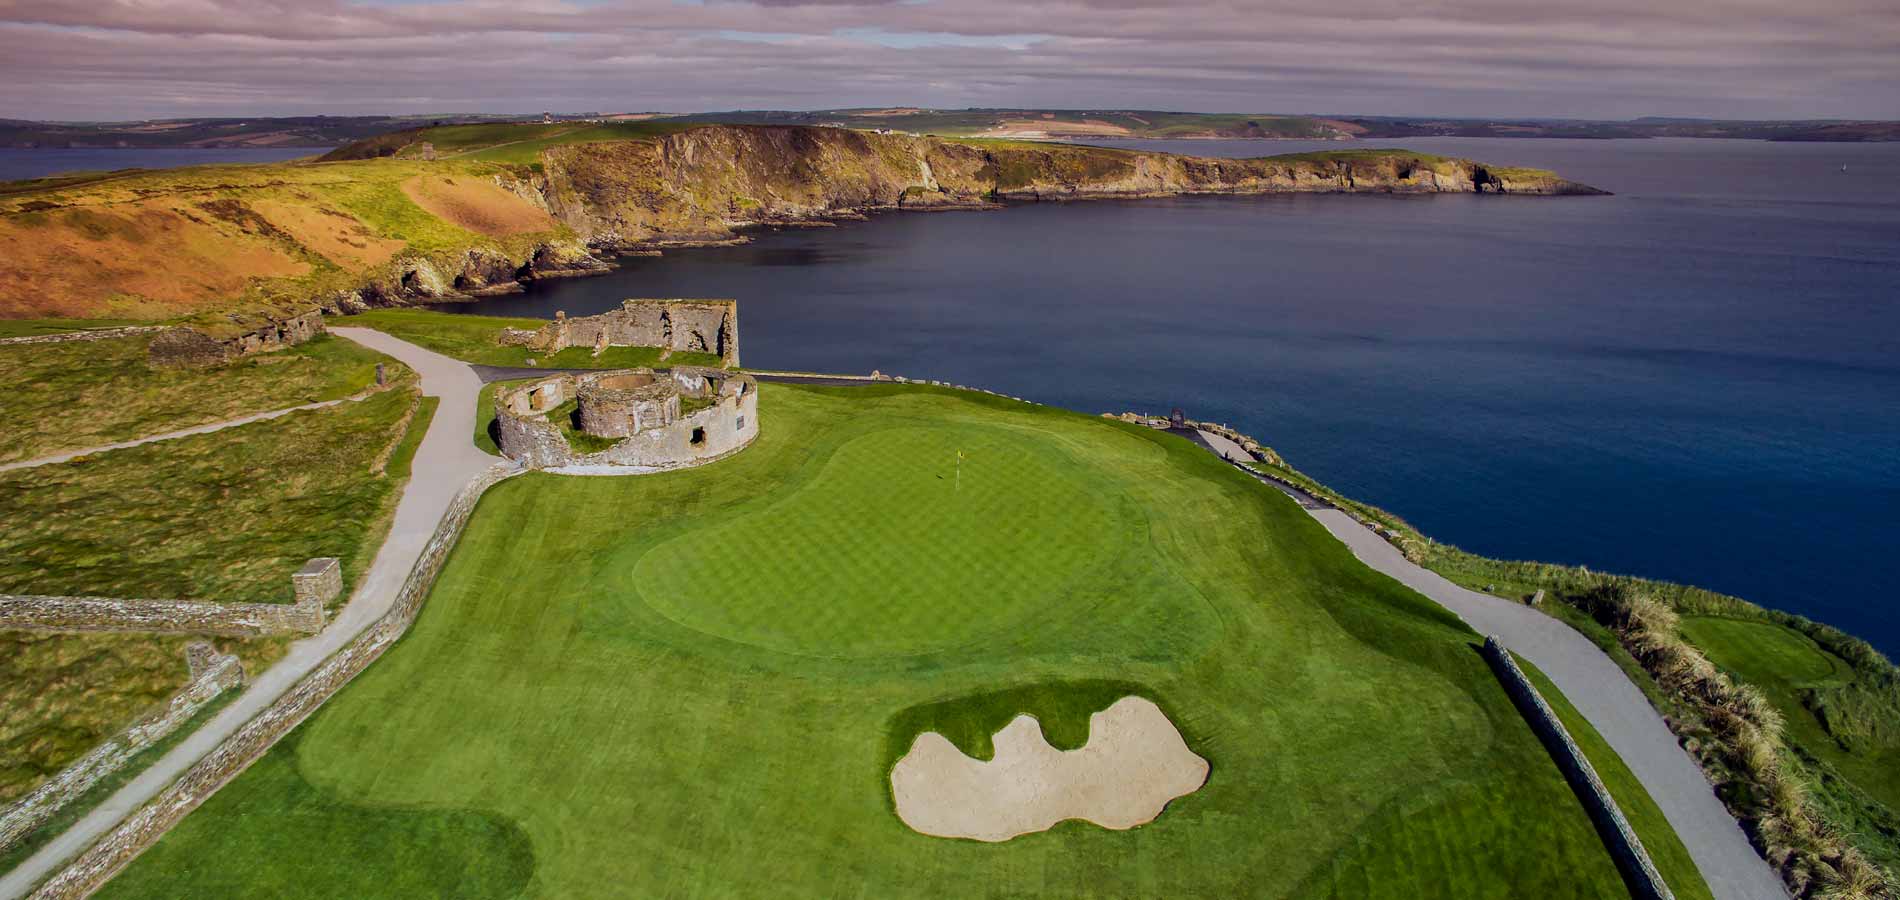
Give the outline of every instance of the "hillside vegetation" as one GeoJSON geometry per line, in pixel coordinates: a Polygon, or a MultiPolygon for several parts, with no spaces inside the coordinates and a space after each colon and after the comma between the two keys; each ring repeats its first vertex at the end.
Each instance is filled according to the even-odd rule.
{"type": "Polygon", "coordinates": [[[314,163],[226,166],[55,178],[0,186],[0,239],[15,249],[14,263],[0,274],[0,318],[75,317],[183,321],[211,334],[229,336],[308,310],[357,311],[514,287],[518,280],[603,267],[589,252],[728,239],[747,227],[853,216],[867,210],[991,205],[1004,200],[1133,197],[1188,193],[1385,192],[1593,193],[1548,172],[1505,168],[1397,150],[1232,160],[1009,140],[952,140],[817,127],[720,126],[661,120],[641,122],[459,125],[386,134],[339,150],[314,163]]]}

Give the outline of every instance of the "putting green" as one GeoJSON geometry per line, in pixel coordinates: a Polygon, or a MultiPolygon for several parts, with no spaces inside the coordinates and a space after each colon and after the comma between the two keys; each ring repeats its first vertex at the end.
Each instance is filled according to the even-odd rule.
{"type": "Polygon", "coordinates": [[[184,821],[109,886],[104,897],[335,896],[336,878],[312,847],[350,859],[353,897],[404,896],[403,854],[362,853],[327,825],[384,810],[391,846],[474,860],[525,834],[533,865],[499,867],[456,892],[471,897],[1075,895],[1456,898],[1616,896],[1623,884],[1576,799],[1452,616],[1364,567],[1293,503],[1177,437],[1094,417],[920,386],[817,388],[763,386],[761,436],[743,452],[699,469],[620,479],[523,475],[488,492],[409,634],[282,745],[184,821]],[[890,793],[890,765],[922,728],[944,732],[965,754],[988,756],[990,734],[1017,712],[1032,712],[1058,747],[1083,741],[1089,715],[1125,693],[1154,699],[1212,771],[1202,789],[1176,800],[1152,823],[1124,832],[1073,822],[997,845],[920,836],[898,820],[890,793]]]}
{"type": "Polygon", "coordinates": [[[1140,510],[1118,499],[1111,483],[1025,430],[966,424],[958,426],[896,427],[874,431],[841,444],[815,477],[761,510],[741,508],[710,525],[679,535],[646,551],[632,568],[632,584],[651,607],[679,622],[720,637],[791,652],[852,656],[915,653],[956,647],[1039,618],[1084,614],[1117,591],[1113,582],[1124,565],[1147,558],[1140,510]]]}

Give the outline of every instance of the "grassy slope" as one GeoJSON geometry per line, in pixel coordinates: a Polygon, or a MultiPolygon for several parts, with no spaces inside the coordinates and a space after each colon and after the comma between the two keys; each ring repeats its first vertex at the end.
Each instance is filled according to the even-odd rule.
{"type": "Polygon", "coordinates": [[[10,437],[0,448],[0,462],[31,458],[62,451],[97,446],[307,403],[348,396],[373,384],[375,365],[381,361],[393,377],[403,378],[406,370],[396,361],[342,338],[323,336],[288,350],[254,356],[214,369],[153,368],[146,363],[147,335],[108,340],[0,347],[0,426],[10,437]]]}
{"type": "Polygon", "coordinates": [[[134,863],[105,896],[336,896],[414,894],[410,865],[473,873],[461,896],[509,896],[519,887],[490,863],[514,845],[490,820],[450,822],[474,809],[514,822],[535,850],[526,897],[779,894],[832,896],[845,883],[872,897],[942,893],[948,884],[980,884],[999,894],[1473,897],[1617,895],[1621,882],[1574,798],[1451,616],[1363,567],[1293,505],[1180,439],[1075,414],[920,388],[765,388],[767,428],[747,451],[707,468],[631,479],[524,476],[489,492],[410,635],[303,728],[134,863]],[[907,830],[889,811],[886,751],[917,706],[1016,687],[1107,680],[1143,686],[1214,766],[1210,784],[1133,833],[1074,823],[998,846],[927,838],[907,830]],[[976,446],[957,488],[950,448],[976,446]],[[1061,577],[1034,572],[1044,558],[1060,562],[1061,577]],[[1031,589],[1005,582],[1004,573],[1039,579],[1031,589]],[[727,556],[718,540],[742,542],[746,552],[727,556]]]}
{"type": "Polygon", "coordinates": [[[1869,646],[1829,627],[1698,588],[1547,563],[1489,559],[1434,541],[1391,513],[1341,496],[1284,463],[1257,465],[1398,534],[1399,546],[1409,557],[1467,588],[1524,600],[1540,589],[1549,592],[1545,611],[1567,622],[1605,649],[1666,717],[1682,713],[1679,701],[1670,698],[1606,627],[1563,598],[1580,596],[1603,584],[1620,584],[1684,613],[1683,636],[1744,683],[1763,688],[1787,724],[1783,737],[1799,755],[1800,774],[1831,825],[1854,838],[1854,844],[1890,870],[1900,869],[1900,816],[1895,773],[1900,771],[1900,710],[1895,709],[1894,666],[1869,646]],[[1810,700],[1825,700],[1859,688],[1872,698],[1845,722],[1856,732],[1874,732],[1879,740],[1853,740],[1830,732],[1813,712],[1810,700]],[[1852,678],[1799,683],[1803,672],[1817,671],[1811,659],[1791,672],[1780,671],[1794,660],[1806,660],[1808,648],[1824,652],[1815,635],[1831,640],[1857,663],[1834,653],[1833,663],[1850,668],[1852,678]],[[1733,621],[1734,625],[1707,624],[1717,618],[1733,621]],[[1760,625],[1767,631],[1739,626],[1760,625]]]}
{"type": "Polygon", "coordinates": [[[717,354],[681,352],[662,358],[659,348],[633,347],[611,347],[596,358],[591,348],[572,347],[552,355],[518,346],[505,347],[496,342],[501,328],[536,329],[548,320],[456,314],[420,309],[383,309],[348,317],[342,324],[373,328],[457,359],[476,364],[509,367],[526,367],[531,358],[539,368],[618,368],[684,365],[720,366],[717,354]]]}
{"type": "Polygon", "coordinates": [[[1645,788],[1591,724],[1572,705],[1548,678],[1520,656],[1518,663],[1582,751],[1636,832],[1665,881],[1680,900],[1712,900],[1712,893],[1687,850],[1645,788]]]}
{"type": "Polygon", "coordinates": [[[1855,786],[1892,809],[1900,810],[1900,747],[1878,743],[1857,748],[1834,738],[1802,699],[1805,691],[1848,685],[1861,677],[1849,664],[1795,630],[1767,622],[1709,616],[1684,617],[1679,628],[1684,636],[1717,664],[1765,691],[1786,722],[1788,732],[1801,748],[1846,777],[1855,786]]]}
{"type": "Polygon", "coordinates": [[[0,194],[0,232],[20,242],[21,252],[45,254],[49,268],[21,270],[11,282],[0,276],[0,315],[19,317],[52,314],[127,317],[148,320],[187,316],[193,325],[214,329],[230,325],[221,317],[203,311],[304,311],[319,296],[390,276],[405,258],[427,258],[449,263],[466,248],[485,248],[522,259],[535,244],[567,234],[557,226],[545,232],[490,237],[473,232],[420,208],[403,190],[403,182],[424,175],[485,181],[503,169],[492,164],[467,160],[419,161],[381,159],[313,164],[288,163],[234,166],[204,166],[130,174],[0,194]],[[264,258],[291,269],[249,277],[264,258]],[[74,259],[87,265],[58,265],[74,259]]]}
{"type": "Polygon", "coordinates": [[[212,433],[81,458],[68,463],[0,474],[0,507],[9,511],[0,531],[0,592],[289,602],[289,574],[313,556],[341,557],[346,581],[361,576],[380,541],[400,489],[400,475],[374,476],[369,469],[382,450],[398,437],[393,428],[414,402],[414,392],[396,389],[366,399],[212,433]]]}

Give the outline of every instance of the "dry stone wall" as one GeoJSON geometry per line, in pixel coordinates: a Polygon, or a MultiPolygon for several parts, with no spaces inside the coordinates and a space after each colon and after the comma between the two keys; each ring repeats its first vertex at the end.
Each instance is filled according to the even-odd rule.
{"type": "Polygon", "coordinates": [[[186,815],[240,773],[389,648],[406,632],[482,495],[492,485],[524,470],[502,463],[479,475],[452,501],[388,612],[186,771],[184,775],[42,885],[32,896],[36,900],[85,897],[103,884],[186,815]]]}
{"type": "Polygon", "coordinates": [[[241,664],[235,655],[217,653],[209,644],[194,644],[186,649],[193,679],[158,711],[147,716],[85,755],[27,795],[0,810],[0,852],[11,847],[110,774],[123,767],[132,757],[175,731],[225,690],[238,687],[244,679],[241,664]]]}
{"type": "Polygon", "coordinates": [[[8,338],[0,338],[0,346],[96,341],[132,336],[140,334],[170,330],[170,326],[128,326],[122,327],[14,337],[8,338]]]}
{"type": "Polygon", "coordinates": [[[246,603],[0,594],[0,629],[47,631],[110,631],[201,634],[240,637],[293,633],[315,633],[324,627],[326,603],[342,594],[341,563],[332,557],[310,560],[292,579],[296,601],[290,604],[246,603]]]}
{"type": "Polygon", "coordinates": [[[1580,748],[1498,639],[1494,636],[1486,638],[1482,651],[1511,698],[1556,761],[1562,772],[1582,801],[1636,900],[1675,900],[1636,833],[1580,748]]]}

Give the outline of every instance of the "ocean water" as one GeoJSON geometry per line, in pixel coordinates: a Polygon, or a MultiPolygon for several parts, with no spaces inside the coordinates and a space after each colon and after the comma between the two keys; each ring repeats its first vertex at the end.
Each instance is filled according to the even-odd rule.
{"type": "MultiPolygon", "coordinates": [[[[1005,211],[890,214],[833,229],[768,232],[749,245],[629,259],[613,276],[559,281],[454,309],[494,314],[593,314],[630,297],[738,297],[744,363],[763,368],[890,373],[974,384],[1088,412],[1184,410],[1250,432],[1335,489],[1400,513],[1433,536],[1490,556],[1555,561],[1697,584],[1832,622],[1900,654],[1894,565],[1900,513],[1900,145],[1834,145],[1682,140],[1577,141],[1410,139],[1403,146],[1506,165],[1537,165],[1617,193],[1612,198],[1288,196],[1023,205],[1005,211]]],[[[1291,142],[1161,142],[1145,146],[1208,155],[1258,155],[1309,149],[1291,142]]]]}
{"type": "Polygon", "coordinates": [[[250,163],[273,162],[323,154],[330,148],[292,147],[210,149],[200,148],[124,149],[24,149],[0,148],[0,181],[29,179],[67,172],[86,171],[109,171],[127,168],[159,169],[219,163],[250,163]]]}

